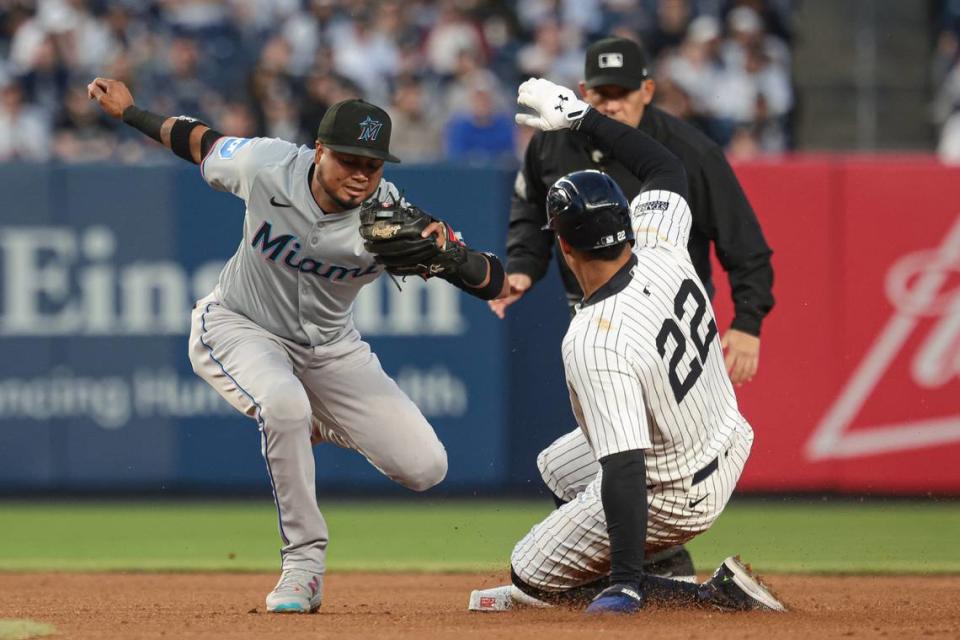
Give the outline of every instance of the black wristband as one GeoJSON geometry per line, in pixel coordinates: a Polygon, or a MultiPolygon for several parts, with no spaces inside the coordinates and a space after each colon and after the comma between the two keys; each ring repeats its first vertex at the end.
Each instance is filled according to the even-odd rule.
{"type": "Polygon", "coordinates": [[[482,253],[487,259],[489,267],[489,280],[486,285],[476,290],[476,296],[482,299],[487,300],[496,299],[501,292],[503,288],[506,277],[502,264],[493,253],[482,253]]]}
{"type": "Polygon", "coordinates": [[[123,111],[121,118],[123,122],[139,131],[158,142],[162,143],[161,134],[161,127],[167,118],[139,108],[134,105],[131,105],[123,111]]]}
{"type": "Polygon", "coordinates": [[[464,284],[471,287],[476,287],[487,278],[488,266],[488,261],[482,253],[467,249],[467,259],[457,270],[457,275],[464,284]]]}
{"type": "Polygon", "coordinates": [[[208,126],[202,122],[193,118],[183,116],[179,116],[174,122],[170,134],[170,147],[174,154],[190,162],[195,162],[190,147],[190,139],[192,131],[197,127],[202,126],[208,126]]]}
{"type": "Polygon", "coordinates": [[[502,265],[495,255],[488,253],[482,253],[467,249],[467,260],[457,270],[455,274],[440,276],[472,296],[486,300],[495,299],[500,293],[504,285],[505,275],[502,265]],[[486,278],[488,282],[482,286],[477,286],[486,278]]]}
{"type": "Polygon", "coordinates": [[[201,162],[207,155],[218,139],[219,140],[224,134],[214,129],[210,128],[202,135],[201,139],[200,152],[201,162]]]}

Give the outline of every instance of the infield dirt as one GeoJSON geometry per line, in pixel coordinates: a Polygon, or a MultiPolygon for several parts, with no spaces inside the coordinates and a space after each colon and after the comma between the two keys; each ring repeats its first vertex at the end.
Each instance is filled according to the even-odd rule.
{"type": "Polygon", "coordinates": [[[652,609],[630,618],[585,618],[581,612],[566,610],[522,610],[500,613],[470,613],[465,609],[471,589],[505,583],[507,574],[497,573],[467,575],[339,573],[327,577],[324,606],[316,615],[266,615],[262,600],[277,579],[275,574],[146,574],[0,573],[0,619],[25,618],[57,625],[57,638],[110,640],[147,638],[202,639],[386,638],[482,638],[486,639],[541,638],[556,640],[599,637],[693,638],[867,638],[960,637],[960,576],[767,576],[766,580],[793,610],[786,614],[760,613],[736,614],[702,611],[652,609]]]}

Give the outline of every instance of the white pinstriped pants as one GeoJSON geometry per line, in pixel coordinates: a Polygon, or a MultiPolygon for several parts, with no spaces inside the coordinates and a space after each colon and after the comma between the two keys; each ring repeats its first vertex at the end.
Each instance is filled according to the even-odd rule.
{"type": "MultiPolygon", "coordinates": [[[[559,438],[538,456],[538,466],[545,482],[554,494],[569,502],[550,514],[517,543],[510,558],[513,569],[526,584],[548,591],[562,591],[586,584],[607,575],[610,570],[610,549],[601,497],[601,468],[581,431],[578,429],[559,438]]],[[[718,468],[700,483],[692,485],[692,476],[677,482],[648,489],[647,553],[686,542],[708,529],[724,509],[736,485],[749,455],[753,440],[753,432],[747,428],[737,430],[724,453],[718,457],[718,468]]]]}

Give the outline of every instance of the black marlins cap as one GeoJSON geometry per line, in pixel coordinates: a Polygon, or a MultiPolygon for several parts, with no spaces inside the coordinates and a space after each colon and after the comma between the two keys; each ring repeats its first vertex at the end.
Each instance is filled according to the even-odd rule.
{"type": "Polygon", "coordinates": [[[330,149],[339,152],[380,159],[390,162],[400,162],[400,159],[389,153],[389,144],[392,126],[390,117],[384,110],[361,99],[351,99],[334,104],[327,109],[318,127],[317,139],[330,149]]]}
{"type": "Polygon", "coordinates": [[[632,40],[616,37],[608,37],[593,43],[587,48],[584,75],[586,88],[590,89],[604,85],[616,85],[631,90],[639,89],[644,81],[649,78],[647,56],[640,44],[632,40]]]}

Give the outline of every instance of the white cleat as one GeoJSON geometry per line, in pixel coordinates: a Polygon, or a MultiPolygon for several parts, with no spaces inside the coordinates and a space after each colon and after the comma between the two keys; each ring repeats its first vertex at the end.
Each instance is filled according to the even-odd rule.
{"type": "Polygon", "coordinates": [[[322,575],[310,571],[298,569],[288,569],[283,571],[279,581],[271,593],[266,596],[266,610],[271,613],[312,613],[318,610],[321,604],[321,593],[322,575]]]}
{"type": "Polygon", "coordinates": [[[550,608],[552,605],[527,595],[511,584],[498,587],[472,591],[468,605],[469,611],[492,612],[506,611],[518,608],[530,607],[535,608],[550,608]]]}
{"type": "Polygon", "coordinates": [[[724,610],[762,610],[784,612],[788,609],[760,580],[752,571],[749,565],[745,565],[737,555],[726,559],[710,579],[701,588],[706,602],[724,610]]]}

